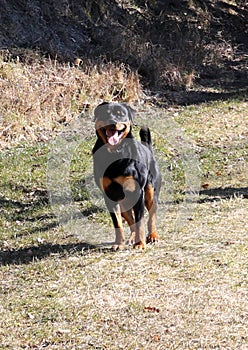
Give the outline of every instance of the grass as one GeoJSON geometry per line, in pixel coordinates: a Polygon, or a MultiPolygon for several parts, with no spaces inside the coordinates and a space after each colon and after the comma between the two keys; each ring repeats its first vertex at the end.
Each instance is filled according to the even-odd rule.
{"type": "MultiPolygon", "coordinates": [[[[173,139],[168,130],[168,139],[164,142],[153,128],[153,133],[157,155],[166,160],[174,189],[174,200],[162,214],[158,229],[163,240],[156,246],[149,246],[145,252],[139,252],[129,249],[116,253],[111,252],[108,245],[91,246],[59,225],[48,201],[46,177],[46,170],[51,148],[48,142],[24,143],[2,149],[1,155],[0,264],[0,299],[0,344],[2,349],[131,349],[247,349],[248,285],[247,186],[247,102],[242,98],[184,107],[174,107],[163,113],[156,110],[158,124],[166,120],[175,120],[185,136],[190,138],[189,145],[198,156],[201,170],[201,191],[194,211],[186,221],[186,225],[179,231],[175,231],[175,221],[185,189],[184,170],[180,154],[183,148],[179,143],[173,145],[173,139]]],[[[87,131],[72,158],[70,166],[69,180],[77,208],[83,211],[88,204],[88,217],[92,224],[92,242],[94,242],[96,224],[103,224],[102,240],[107,240],[107,231],[112,229],[107,213],[96,207],[92,208],[84,190],[83,171],[88,169],[90,162],[90,150],[94,141],[94,136],[87,131]]],[[[140,113],[137,117],[137,123],[143,120],[140,113]]],[[[164,126],[160,124],[159,130],[163,130],[164,126]]]]}
{"type": "Polygon", "coordinates": [[[139,100],[143,94],[137,74],[126,67],[118,64],[99,62],[95,65],[90,61],[81,62],[80,66],[59,63],[55,60],[50,60],[38,55],[34,57],[29,53],[25,53],[27,62],[21,62],[18,58],[11,60],[6,60],[4,56],[0,56],[0,89],[5,92],[0,96],[0,143],[2,147],[18,144],[24,142],[47,142],[56,131],[60,131],[64,125],[70,123],[82,111],[90,110],[103,100],[120,100],[128,102],[139,100]]]}
{"type": "MultiPolygon", "coordinates": [[[[144,6],[122,1],[120,5],[125,11],[125,26],[108,11],[111,17],[105,15],[105,2],[99,5],[96,13],[87,5],[79,7],[93,24],[96,18],[99,25],[95,29],[86,23],[88,37],[96,50],[112,57],[113,63],[103,57],[92,61],[80,56],[69,64],[49,59],[32,50],[16,48],[1,51],[0,58],[0,190],[0,350],[122,349],[132,350],[199,349],[248,350],[247,322],[248,318],[248,229],[247,138],[248,134],[247,101],[245,94],[245,52],[230,39],[244,27],[244,9],[231,1],[226,1],[220,7],[211,2],[207,6],[191,1],[183,7],[180,16],[171,15],[170,6],[181,8],[180,2],[172,2],[166,11],[155,13],[158,9],[154,1],[144,6]],[[110,219],[93,185],[91,151],[95,138],[91,119],[93,107],[104,100],[129,102],[138,111],[134,131],[137,136],[140,124],[147,124],[151,127],[155,150],[162,170],[163,184],[159,208],[159,233],[162,239],[157,246],[150,245],[142,253],[129,248],[119,252],[111,252],[109,243],[113,240],[113,231],[110,219]],[[153,96],[142,85],[138,73],[126,64],[119,64],[119,59],[136,67],[145,85],[156,90],[153,96]],[[183,107],[173,104],[187,101],[192,104],[191,96],[198,103],[183,107]],[[196,189],[200,185],[199,196],[187,196],[196,189]],[[203,85],[196,91],[195,81],[203,85]],[[200,103],[205,99],[213,102],[200,103]],[[144,23],[148,29],[144,34],[144,23]]],[[[56,41],[43,43],[46,54],[55,53],[59,38],[61,44],[70,45],[64,38],[60,28],[69,18],[66,35],[77,46],[84,37],[79,25],[76,33],[73,26],[73,16],[78,20],[82,14],[65,4],[59,7],[65,14],[62,20],[52,21],[50,29],[42,15],[41,35],[36,37],[42,42],[44,30],[50,30],[56,41]]],[[[9,28],[5,35],[8,43],[11,36],[9,28]]],[[[35,14],[38,7],[30,4],[35,14]]],[[[14,31],[22,30],[21,23],[14,31]]],[[[22,8],[14,9],[21,15],[22,8]]],[[[89,51],[81,47],[79,52],[89,51]]]]}

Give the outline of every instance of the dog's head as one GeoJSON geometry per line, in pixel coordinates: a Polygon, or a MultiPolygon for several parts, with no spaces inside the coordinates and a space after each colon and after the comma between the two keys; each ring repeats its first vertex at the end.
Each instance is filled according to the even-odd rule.
{"type": "Polygon", "coordinates": [[[124,103],[109,103],[105,102],[96,107],[94,112],[94,116],[95,126],[98,137],[106,144],[113,146],[120,144],[123,139],[131,132],[131,126],[133,122],[134,114],[134,110],[129,106],[124,103]]]}

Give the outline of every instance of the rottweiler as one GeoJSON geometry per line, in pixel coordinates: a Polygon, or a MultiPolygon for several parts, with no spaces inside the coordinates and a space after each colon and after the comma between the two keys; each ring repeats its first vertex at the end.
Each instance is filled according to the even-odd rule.
{"type": "Polygon", "coordinates": [[[131,230],[131,235],[129,241],[136,248],[145,249],[146,243],[157,242],[159,238],[156,228],[156,213],[161,182],[161,177],[158,165],[154,157],[152,149],[152,142],[149,128],[143,126],[140,130],[140,134],[141,142],[135,139],[132,133],[132,126],[134,118],[134,110],[128,105],[124,103],[110,103],[104,102],[94,109],[94,119],[97,139],[92,151],[93,155],[94,173],[95,181],[103,194],[107,209],[110,213],[115,229],[115,242],[112,249],[121,249],[125,244],[125,240],[123,231],[122,220],[126,220],[131,230]],[[145,235],[145,222],[144,218],[145,206],[149,212],[148,225],[148,236],[145,235]]]}

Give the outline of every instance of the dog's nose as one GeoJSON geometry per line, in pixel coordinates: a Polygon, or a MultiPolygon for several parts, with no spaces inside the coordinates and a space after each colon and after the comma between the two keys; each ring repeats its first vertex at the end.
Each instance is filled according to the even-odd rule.
{"type": "Polygon", "coordinates": [[[108,125],[112,126],[116,126],[117,122],[116,121],[111,119],[112,120],[108,120],[108,125]]]}

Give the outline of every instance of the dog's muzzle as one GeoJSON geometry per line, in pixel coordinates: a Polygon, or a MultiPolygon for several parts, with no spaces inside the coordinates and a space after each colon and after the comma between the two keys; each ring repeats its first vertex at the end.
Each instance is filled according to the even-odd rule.
{"type": "Polygon", "coordinates": [[[117,128],[112,126],[105,128],[103,128],[105,133],[107,142],[111,145],[114,146],[118,144],[121,140],[123,136],[126,129],[126,127],[123,123],[121,126],[121,128],[117,128]]]}

